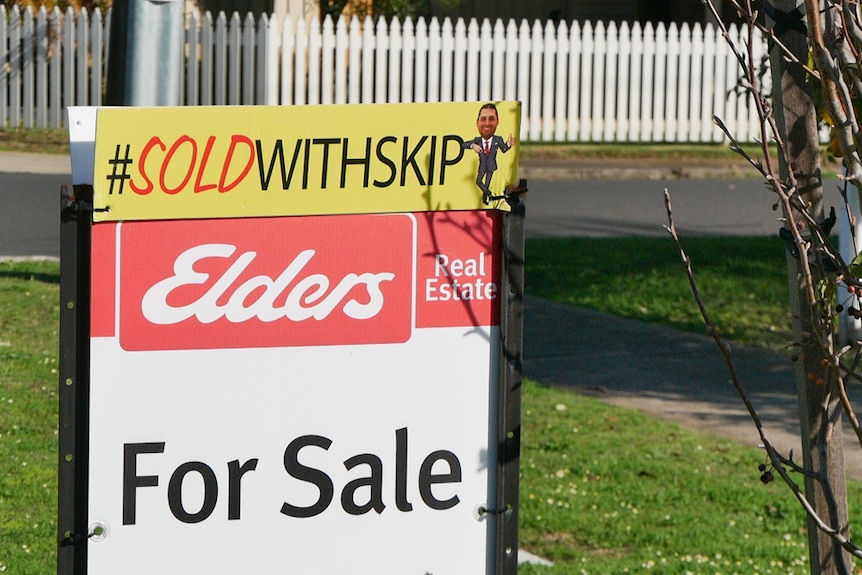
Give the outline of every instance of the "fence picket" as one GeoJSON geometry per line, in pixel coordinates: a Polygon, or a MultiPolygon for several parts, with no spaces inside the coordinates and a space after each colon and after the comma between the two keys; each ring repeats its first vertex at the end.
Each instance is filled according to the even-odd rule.
{"type": "Polygon", "coordinates": [[[400,73],[401,77],[400,96],[400,101],[405,102],[410,102],[415,101],[414,80],[413,73],[416,57],[416,41],[413,23],[411,19],[407,18],[405,22],[401,40],[402,46],[401,64],[400,73]]]}
{"type": "Polygon", "coordinates": [[[414,101],[420,102],[424,102],[428,100],[428,81],[429,53],[428,30],[424,19],[419,19],[416,24],[415,37],[415,74],[414,101]]]}
{"type": "Polygon", "coordinates": [[[610,22],[606,30],[606,35],[604,39],[606,47],[603,51],[605,60],[605,74],[609,85],[604,91],[603,114],[603,129],[600,140],[605,141],[614,141],[616,129],[616,122],[619,118],[616,106],[619,89],[618,84],[619,79],[617,73],[617,59],[618,55],[617,48],[619,44],[619,31],[615,22],[610,22]]]}
{"type": "Polygon", "coordinates": [[[200,105],[209,105],[213,104],[214,98],[214,46],[214,40],[212,16],[208,11],[204,16],[201,26],[200,43],[201,48],[200,65],[200,81],[199,85],[200,101],[200,105]]]}
{"type": "MultiPolygon", "coordinates": [[[[63,31],[63,68],[63,102],[78,102],[75,98],[75,31],[75,16],[71,8],[67,8],[63,20],[64,24],[63,31]]],[[[11,125],[17,127],[18,123],[10,120],[11,125]]]]}
{"type": "Polygon", "coordinates": [[[442,77],[441,72],[442,44],[442,31],[441,26],[437,18],[432,18],[428,29],[429,41],[428,73],[427,102],[439,102],[440,98],[442,77]]]}
{"type": "MultiPolygon", "coordinates": [[[[366,33],[362,39],[362,91],[361,102],[368,103],[374,101],[374,78],[375,48],[375,35],[366,33]]],[[[369,31],[373,30],[373,23],[370,16],[366,16],[363,27],[363,30],[369,31]]]]}
{"type": "Polygon", "coordinates": [[[558,47],[555,28],[551,22],[547,22],[544,30],[543,63],[542,96],[541,119],[541,140],[549,141],[553,139],[554,120],[556,112],[554,107],[555,87],[555,74],[551,73],[555,70],[554,62],[558,47]]]}
{"type": "Polygon", "coordinates": [[[700,99],[700,108],[696,112],[700,128],[699,132],[693,133],[692,140],[698,142],[702,141],[709,142],[712,138],[711,110],[714,102],[714,94],[716,83],[716,38],[711,27],[706,27],[703,31],[703,55],[702,87],[700,99]]]}
{"type": "Polygon", "coordinates": [[[443,102],[452,102],[453,76],[454,31],[450,18],[445,18],[441,28],[441,56],[440,79],[440,92],[438,101],[443,102]]]}
{"type": "Polygon", "coordinates": [[[269,27],[267,15],[261,15],[256,24],[252,21],[251,25],[255,31],[253,41],[249,49],[253,52],[254,56],[253,62],[254,70],[250,84],[254,90],[254,95],[251,101],[253,104],[262,105],[267,103],[267,90],[266,81],[268,69],[268,61],[269,53],[267,48],[268,44],[267,39],[269,32],[269,27]]]}
{"type": "Polygon", "coordinates": [[[542,81],[542,67],[544,48],[544,41],[541,24],[537,19],[532,28],[532,39],[529,38],[530,32],[527,32],[530,49],[528,82],[524,88],[519,91],[525,107],[528,112],[528,125],[529,139],[535,141],[540,139],[542,125],[541,108],[541,98],[543,86],[542,81]],[[525,99],[524,94],[529,94],[525,99]]]}
{"type": "Polygon", "coordinates": [[[480,84],[487,87],[482,91],[487,94],[489,85],[488,75],[493,63],[492,55],[488,46],[490,42],[486,34],[484,39],[476,19],[470,21],[467,31],[466,50],[466,59],[467,67],[465,75],[466,85],[465,100],[476,101],[484,97],[480,95],[480,84]]]}
{"type": "Polygon", "coordinates": [[[241,70],[238,70],[237,78],[241,78],[241,82],[233,82],[233,84],[238,84],[237,89],[240,101],[247,106],[255,103],[255,97],[254,93],[255,83],[254,74],[256,66],[254,49],[256,36],[254,19],[251,13],[247,13],[239,32],[241,44],[238,46],[239,56],[237,60],[241,65],[241,70]]]}
{"type": "Polygon", "coordinates": [[[227,16],[222,12],[216,17],[213,50],[213,99],[212,104],[219,105],[223,105],[227,104],[226,98],[227,82],[226,78],[227,72],[227,41],[228,37],[227,28],[227,16]]]}
{"type": "Polygon", "coordinates": [[[242,23],[238,12],[234,12],[229,19],[227,33],[228,33],[227,44],[227,63],[225,79],[227,91],[227,99],[226,103],[229,105],[238,105],[242,104],[240,91],[241,83],[241,57],[242,23]]]}
{"type": "Polygon", "coordinates": [[[554,126],[553,139],[557,141],[566,141],[566,120],[568,116],[567,103],[567,91],[569,87],[568,67],[570,42],[568,28],[564,22],[562,22],[557,33],[557,52],[555,58],[555,67],[556,83],[554,97],[554,126]]]}
{"type": "Polygon", "coordinates": [[[339,19],[336,24],[335,33],[335,60],[333,73],[335,77],[334,88],[335,91],[334,98],[335,103],[346,103],[348,98],[348,60],[350,36],[347,33],[347,24],[345,19],[339,19]]]}
{"type": "Polygon", "coordinates": [[[385,19],[382,18],[378,20],[376,28],[375,63],[374,72],[372,75],[375,80],[375,86],[373,100],[370,101],[383,103],[387,102],[387,97],[386,88],[388,73],[388,58],[389,42],[388,31],[385,19]]]}
{"type": "Polygon", "coordinates": [[[689,105],[690,97],[692,72],[691,68],[694,63],[692,56],[692,36],[691,29],[686,23],[679,30],[679,46],[677,68],[677,75],[678,79],[676,87],[677,97],[676,130],[670,141],[688,141],[689,126],[691,118],[689,105]]]}
{"type": "Polygon", "coordinates": [[[393,20],[388,32],[389,36],[389,48],[387,51],[388,65],[388,86],[386,99],[381,101],[396,103],[401,102],[400,90],[401,78],[401,54],[403,50],[403,40],[397,18],[393,20]]]}
{"type": "Polygon", "coordinates": [[[593,45],[594,49],[590,55],[593,60],[593,74],[590,84],[592,88],[591,100],[592,104],[591,114],[592,122],[590,137],[590,141],[602,141],[604,132],[604,126],[607,120],[603,107],[605,92],[615,89],[615,79],[604,74],[607,50],[606,31],[604,23],[599,21],[594,29],[595,37],[593,45]],[[603,81],[611,84],[606,91],[603,81]]]}
{"type": "Polygon", "coordinates": [[[711,88],[707,83],[705,55],[706,50],[705,41],[706,41],[703,29],[698,22],[693,28],[692,37],[692,67],[697,69],[691,69],[691,90],[693,94],[689,101],[690,109],[690,123],[688,141],[700,141],[702,126],[702,102],[707,99],[706,95],[711,88]]]}
{"type": "Polygon", "coordinates": [[[497,19],[492,27],[489,21],[488,26],[488,32],[491,36],[491,50],[493,66],[488,72],[490,84],[488,93],[480,93],[480,99],[486,101],[501,100],[505,99],[504,82],[508,67],[507,60],[511,57],[507,54],[506,35],[505,29],[501,20],[497,19]]]}
{"type": "MultiPolygon", "coordinates": [[[[641,86],[656,86],[655,68],[657,57],[657,49],[655,29],[651,23],[647,23],[643,29],[642,70],[642,77],[641,86]]],[[[653,98],[656,88],[649,90],[642,90],[641,94],[640,117],[640,131],[635,136],[634,141],[651,141],[653,132],[654,105],[653,98]]]]}
{"type": "Polygon", "coordinates": [[[347,102],[353,104],[361,103],[360,92],[360,82],[362,66],[362,60],[361,41],[359,23],[359,18],[354,17],[350,21],[348,35],[348,53],[346,65],[348,68],[348,76],[347,83],[348,91],[347,102]]]}
{"type": "MultiPolygon", "coordinates": [[[[0,126],[5,125],[6,120],[9,116],[9,105],[6,96],[10,88],[9,74],[5,73],[0,73],[0,126]]],[[[7,46],[10,46],[8,27],[0,25],[0,45],[4,50],[0,54],[0,70],[11,70],[13,64],[9,59],[10,54],[7,46]]],[[[0,22],[12,21],[8,16],[5,4],[0,4],[0,22]]]]}
{"type": "Polygon", "coordinates": [[[36,56],[34,43],[26,41],[27,38],[32,38],[35,31],[35,25],[32,11],[29,10],[24,13],[22,50],[23,72],[22,79],[23,83],[22,106],[22,112],[24,125],[25,129],[34,127],[34,111],[35,81],[36,56]]]}
{"type": "Polygon", "coordinates": [[[43,128],[47,125],[48,103],[48,92],[47,88],[48,70],[48,30],[47,11],[44,6],[39,9],[37,16],[36,29],[36,71],[35,116],[36,127],[43,128]]]}
{"type": "Polygon", "coordinates": [[[642,105],[641,97],[646,76],[644,69],[644,62],[646,58],[644,54],[644,44],[643,31],[639,23],[635,23],[630,30],[629,56],[630,75],[628,97],[628,131],[622,139],[626,141],[636,141],[640,140],[641,127],[643,119],[641,115],[642,105]]]}
{"type": "Polygon", "coordinates": [[[282,37],[280,27],[276,19],[266,18],[266,32],[260,35],[260,42],[261,50],[265,55],[265,61],[261,66],[262,72],[259,85],[263,100],[262,103],[268,105],[277,105],[279,101],[280,82],[268,82],[267,78],[278,78],[281,43],[282,37]]]}
{"type": "Polygon", "coordinates": [[[193,54],[197,57],[187,59],[185,63],[186,67],[185,74],[185,93],[183,96],[184,101],[199,101],[200,97],[200,79],[199,56],[201,35],[199,19],[197,13],[192,12],[188,17],[185,33],[185,42],[189,54],[193,54]]]}
{"type": "MultiPolygon", "coordinates": [[[[748,126],[751,131],[757,133],[756,139],[761,141],[760,130],[760,122],[756,107],[748,98],[740,101],[740,105],[746,109],[748,114],[748,126]]],[[[766,43],[760,30],[755,27],[753,36],[752,49],[753,61],[759,63],[767,56],[766,49],[766,43]]],[[[762,93],[767,94],[771,93],[771,75],[767,72],[762,79],[763,84],[762,89],[762,93]]]]}
{"type": "Polygon", "coordinates": [[[320,22],[315,20],[308,30],[307,65],[308,80],[307,89],[307,98],[306,102],[311,105],[316,105],[321,103],[320,92],[321,94],[321,63],[322,49],[321,26],[320,22]]]}
{"type": "Polygon", "coordinates": [[[653,116],[653,128],[650,140],[660,142],[667,141],[665,134],[666,124],[665,118],[675,113],[675,108],[669,105],[666,84],[667,77],[670,73],[669,68],[668,29],[660,22],[656,29],[655,74],[654,78],[655,94],[652,110],[653,116]]]}
{"type": "Polygon", "coordinates": [[[10,124],[15,127],[21,126],[21,98],[20,91],[22,70],[21,55],[21,35],[22,26],[20,10],[16,4],[12,9],[10,17],[9,52],[9,110],[10,124]]]}
{"type": "Polygon", "coordinates": [[[577,140],[582,121],[579,107],[580,83],[582,64],[581,55],[583,50],[581,43],[581,28],[579,23],[574,21],[568,35],[569,50],[567,99],[566,106],[567,130],[565,140],[572,141],[577,140]]]}
{"type": "Polygon", "coordinates": [[[512,101],[517,99],[517,73],[519,42],[519,33],[518,28],[514,20],[510,20],[507,24],[505,34],[506,38],[505,43],[506,50],[505,61],[505,83],[503,99],[512,101]]]}
{"type": "Polygon", "coordinates": [[[294,70],[294,75],[285,79],[289,82],[293,81],[294,88],[293,93],[293,104],[302,105],[307,104],[307,88],[306,84],[307,74],[307,67],[309,59],[308,52],[308,40],[306,31],[306,27],[301,20],[297,20],[295,31],[295,46],[293,62],[294,70]]]}
{"type": "Polygon", "coordinates": [[[618,29],[618,46],[616,50],[617,64],[617,82],[618,86],[616,108],[616,123],[614,135],[615,141],[628,141],[630,114],[630,100],[629,84],[632,65],[633,53],[631,49],[631,33],[627,22],[623,22],[618,29]]]}
{"type": "MultiPolygon", "coordinates": [[[[40,127],[46,128],[63,126],[65,114],[61,105],[62,99],[62,62],[61,58],[62,52],[62,36],[60,32],[60,9],[55,6],[52,10],[49,19],[49,36],[48,40],[49,52],[49,64],[48,83],[46,87],[48,91],[48,111],[46,124],[40,127]]],[[[5,117],[2,103],[0,103],[0,125],[5,117]]],[[[0,94],[4,93],[3,87],[4,81],[0,76],[0,94]]],[[[0,45],[3,45],[2,38],[4,34],[0,30],[0,45]]],[[[98,66],[100,73],[103,67],[98,66]]]]}
{"type": "Polygon", "coordinates": [[[454,27],[453,60],[453,80],[452,85],[453,91],[452,96],[450,101],[465,101],[467,98],[466,94],[467,70],[466,64],[467,42],[467,33],[466,26],[463,20],[459,18],[454,27]]]}
{"type": "Polygon", "coordinates": [[[77,55],[75,69],[76,81],[75,79],[76,101],[86,103],[88,102],[88,92],[89,86],[87,80],[89,37],[88,30],[89,16],[86,12],[82,12],[79,19],[76,19],[77,25],[75,29],[76,55],[77,55]]]}
{"type": "Polygon", "coordinates": [[[587,21],[581,30],[581,45],[580,49],[581,67],[581,76],[579,104],[579,112],[580,128],[577,140],[586,141],[591,141],[592,124],[595,120],[593,115],[592,100],[593,54],[594,48],[592,23],[587,21]]]}
{"type": "Polygon", "coordinates": [[[336,55],[334,25],[330,16],[327,13],[323,23],[321,42],[321,68],[320,72],[321,94],[320,103],[326,105],[332,104],[334,101],[335,78],[334,71],[334,63],[336,55]]]}
{"type": "Polygon", "coordinates": [[[680,45],[681,39],[680,30],[674,23],[667,27],[667,63],[665,80],[667,83],[665,89],[666,98],[664,114],[665,129],[662,140],[669,142],[677,141],[678,129],[682,113],[679,104],[679,62],[681,49],[680,45]]]}

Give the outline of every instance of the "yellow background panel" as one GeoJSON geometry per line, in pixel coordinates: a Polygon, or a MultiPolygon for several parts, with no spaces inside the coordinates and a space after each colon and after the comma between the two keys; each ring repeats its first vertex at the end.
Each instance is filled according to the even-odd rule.
{"type": "MultiPolygon", "coordinates": [[[[481,192],[476,183],[478,155],[461,144],[477,136],[476,119],[483,102],[458,103],[338,105],[328,106],[261,106],[153,108],[105,108],[98,111],[96,127],[95,202],[97,221],[361,213],[378,213],[484,209],[481,192]]],[[[495,195],[518,180],[518,141],[521,105],[517,102],[496,102],[499,115],[498,137],[516,136],[513,149],[497,155],[498,168],[490,185],[495,195]]],[[[489,208],[508,209],[504,201],[493,201],[489,208]]]]}

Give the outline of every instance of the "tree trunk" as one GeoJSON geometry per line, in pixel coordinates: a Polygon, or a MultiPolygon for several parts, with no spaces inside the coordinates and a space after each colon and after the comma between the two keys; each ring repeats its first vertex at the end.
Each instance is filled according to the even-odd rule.
{"type": "MultiPolygon", "coordinates": [[[[805,477],[805,495],[823,520],[846,535],[849,529],[841,425],[841,410],[837,394],[833,393],[835,382],[834,369],[824,368],[824,359],[828,359],[829,353],[812,335],[818,332],[813,323],[819,321],[819,311],[813,308],[803,276],[802,262],[788,253],[788,276],[795,340],[801,344],[801,358],[797,364],[797,387],[800,415],[804,466],[819,475],[817,479],[805,477]]],[[[824,216],[823,195],[819,161],[819,143],[816,112],[811,93],[810,82],[801,66],[787,61],[776,47],[772,47],[770,55],[774,90],[774,107],[777,124],[787,147],[788,159],[781,158],[781,179],[786,182],[791,170],[796,177],[800,191],[815,221],[822,221],[824,216]]],[[[789,48],[801,62],[808,62],[808,39],[806,35],[803,2],[773,0],[766,10],[771,26],[783,44],[789,48]]],[[[813,521],[808,521],[810,571],[812,575],[849,575],[851,571],[851,557],[827,534],[818,529],[813,521]]],[[[808,239],[811,235],[802,218],[794,218],[802,236],[808,239]]],[[[814,283],[824,276],[818,265],[811,265],[814,283]]]]}

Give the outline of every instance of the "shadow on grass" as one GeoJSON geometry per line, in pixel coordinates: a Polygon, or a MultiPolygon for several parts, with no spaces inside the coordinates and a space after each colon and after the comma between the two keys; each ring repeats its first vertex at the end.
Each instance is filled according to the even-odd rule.
{"type": "Polygon", "coordinates": [[[0,279],[14,279],[28,281],[37,281],[41,283],[59,285],[60,281],[60,277],[59,273],[41,272],[22,270],[0,270],[0,279]]]}

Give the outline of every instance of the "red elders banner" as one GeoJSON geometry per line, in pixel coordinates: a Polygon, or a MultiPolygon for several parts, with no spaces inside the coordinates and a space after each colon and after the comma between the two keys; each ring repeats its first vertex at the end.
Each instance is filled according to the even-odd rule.
{"type": "Polygon", "coordinates": [[[415,328],[497,325],[499,270],[498,252],[500,214],[493,212],[431,212],[406,214],[131,222],[94,225],[92,335],[98,337],[119,334],[121,346],[128,351],[398,343],[408,342],[415,328]]]}

